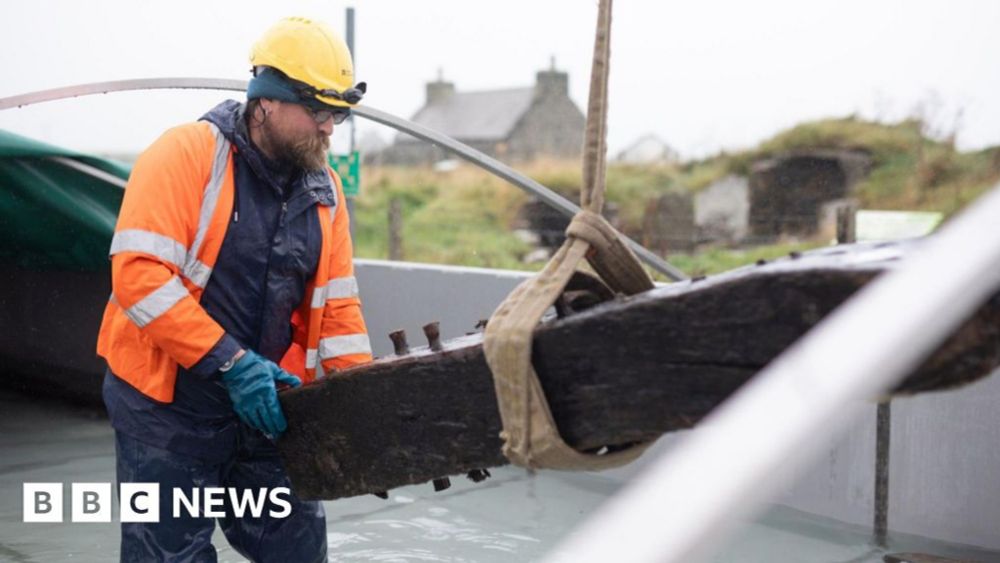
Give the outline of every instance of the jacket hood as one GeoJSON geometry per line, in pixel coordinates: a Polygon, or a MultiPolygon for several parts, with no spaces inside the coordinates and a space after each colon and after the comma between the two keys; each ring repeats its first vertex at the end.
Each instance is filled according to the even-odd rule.
{"type": "Polygon", "coordinates": [[[208,121],[216,125],[229,141],[236,145],[238,150],[242,151],[250,146],[248,133],[243,120],[245,105],[234,100],[227,100],[217,105],[202,116],[199,120],[208,121]]]}
{"type": "MultiPolygon", "coordinates": [[[[265,164],[265,158],[251,141],[244,117],[246,104],[231,100],[226,100],[217,105],[199,119],[215,124],[226,138],[234,145],[258,175],[268,179],[277,189],[282,190],[271,171],[272,167],[265,164]]],[[[306,171],[299,176],[305,190],[317,192],[318,201],[326,205],[335,205],[336,198],[331,179],[326,169],[306,171]]]]}

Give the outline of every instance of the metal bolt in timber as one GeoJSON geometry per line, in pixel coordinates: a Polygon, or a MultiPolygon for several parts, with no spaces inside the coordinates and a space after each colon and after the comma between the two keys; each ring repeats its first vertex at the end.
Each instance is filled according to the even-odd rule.
{"type": "Polygon", "coordinates": [[[471,480],[476,483],[478,483],[486,479],[492,475],[487,469],[483,468],[481,469],[475,469],[467,473],[467,478],[471,480]]]}
{"type": "Polygon", "coordinates": [[[397,356],[400,356],[408,354],[410,350],[407,341],[405,330],[399,329],[388,334],[393,344],[394,352],[397,356]]]}
{"type": "Polygon", "coordinates": [[[438,351],[442,350],[442,347],[440,339],[440,329],[438,321],[434,321],[423,326],[423,331],[427,339],[430,349],[434,351],[438,351]]]}

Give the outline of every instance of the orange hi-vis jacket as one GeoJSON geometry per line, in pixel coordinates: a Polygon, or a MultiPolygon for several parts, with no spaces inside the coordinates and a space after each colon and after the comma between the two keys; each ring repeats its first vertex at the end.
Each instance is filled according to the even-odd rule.
{"type": "MultiPolygon", "coordinates": [[[[178,365],[189,368],[203,358],[222,338],[226,331],[198,304],[220,252],[234,204],[233,146],[214,124],[204,121],[173,128],[142,154],[128,183],[111,247],[112,295],[105,309],[96,350],[108,363],[111,371],[150,398],[165,403],[172,402],[178,365]]],[[[319,365],[324,373],[371,361],[371,349],[360,307],[347,214],[340,178],[328,169],[337,196],[335,208],[317,204],[322,234],[320,257],[313,280],[306,285],[305,298],[292,315],[293,341],[279,365],[308,383],[316,378],[319,365]]]]}

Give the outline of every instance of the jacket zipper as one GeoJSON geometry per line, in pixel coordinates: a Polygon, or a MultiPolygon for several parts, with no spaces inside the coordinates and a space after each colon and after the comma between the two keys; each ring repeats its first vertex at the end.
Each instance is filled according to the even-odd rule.
{"type": "Polygon", "coordinates": [[[233,223],[238,223],[239,217],[239,190],[237,186],[236,187],[234,181],[234,196],[233,219],[233,223]]]}

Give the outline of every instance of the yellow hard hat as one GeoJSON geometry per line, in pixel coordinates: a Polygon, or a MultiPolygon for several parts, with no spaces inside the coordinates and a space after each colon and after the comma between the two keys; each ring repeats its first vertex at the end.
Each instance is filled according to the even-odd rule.
{"type": "Polygon", "coordinates": [[[302,94],[328,105],[343,107],[353,107],[361,100],[366,88],[365,83],[354,84],[352,57],[345,41],[326,24],[302,17],[289,17],[281,20],[264,33],[251,50],[250,61],[253,67],[272,67],[305,86],[302,94]]]}

